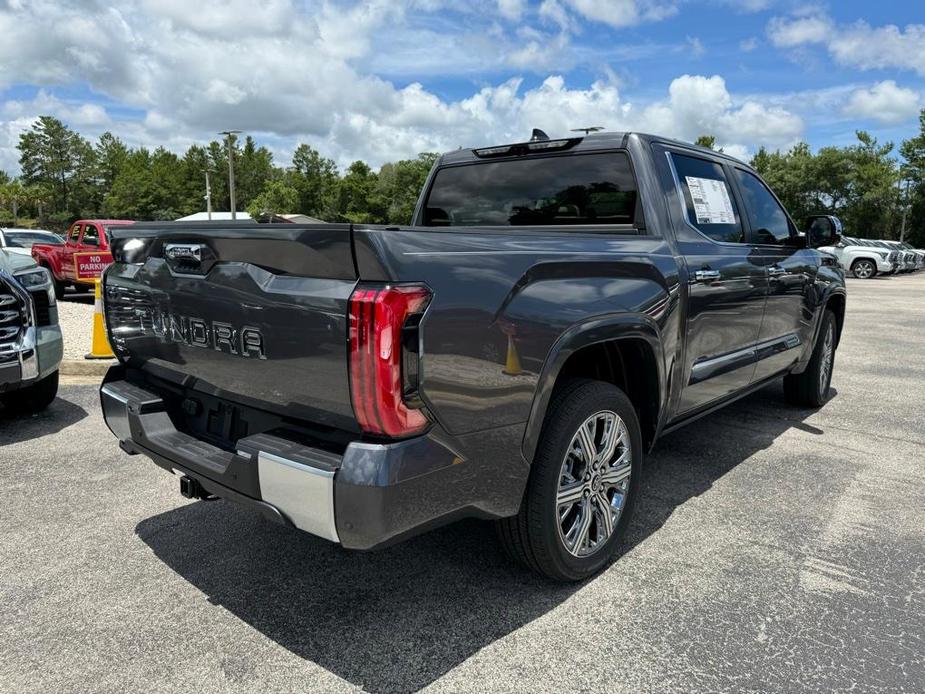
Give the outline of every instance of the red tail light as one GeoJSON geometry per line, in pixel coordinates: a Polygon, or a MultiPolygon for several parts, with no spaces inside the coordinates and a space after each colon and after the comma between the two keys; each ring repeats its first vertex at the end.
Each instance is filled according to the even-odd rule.
{"type": "Polygon", "coordinates": [[[430,300],[431,293],[425,286],[357,286],[350,299],[349,306],[350,331],[349,339],[351,391],[355,416],[365,432],[393,437],[406,436],[419,432],[427,426],[428,421],[420,410],[409,408],[404,400],[406,375],[403,371],[403,329],[410,325],[416,326],[414,319],[422,314],[430,300]]]}

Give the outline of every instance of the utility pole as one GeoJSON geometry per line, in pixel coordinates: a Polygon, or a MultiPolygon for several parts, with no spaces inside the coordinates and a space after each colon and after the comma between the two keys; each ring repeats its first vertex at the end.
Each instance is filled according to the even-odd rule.
{"type": "Polygon", "coordinates": [[[906,228],[908,208],[908,195],[909,181],[907,178],[905,189],[905,196],[901,196],[903,206],[903,210],[899,243],[904,243],[904,237],[906,228]]]}
{"type": "Polygon", "coordinates": [[[210,222],[212,218],[212,202],[210,180],[210,170],[206,169],[204,172],[205,176],[205,180],[206,192],[204,197],[206,202],[207,210],[207,217],[210,222]]]}
{"type": "Polygon", "coordinates": [[[221,131],[217,134],[225,135],[227,143],[229,171],[229,189],[231,213],[232,220],[236,220],[235,184],[234,176],[233,155],[233,136],[243,132],[239,130],[229,130],[227,131],[221,131]]]}

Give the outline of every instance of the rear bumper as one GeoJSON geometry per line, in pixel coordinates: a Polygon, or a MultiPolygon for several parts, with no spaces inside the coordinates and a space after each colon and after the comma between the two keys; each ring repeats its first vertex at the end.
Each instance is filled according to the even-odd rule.
{"type": "Polygon", "coordinates": [[[223,450],[174,428],[162,399],[155,393],[119,379],[121,367],[114,368],[99,392],[105,421],[126,452],[144,454],[166,470],[196,479],[208,493],[251,507],[273,521],[289,525],[353,549],[369,549],[391,543],[424,530],[463,517],[496,518],[516,511],[523,485],[517,481],[499,505],[497,498],[497,482],[476,463],[462,459],[448,444],[431,435],[388,444],[353,441],[341,453],[324,450],[269,434],[259,434],[239,439],[236,452],[223,450]]]}

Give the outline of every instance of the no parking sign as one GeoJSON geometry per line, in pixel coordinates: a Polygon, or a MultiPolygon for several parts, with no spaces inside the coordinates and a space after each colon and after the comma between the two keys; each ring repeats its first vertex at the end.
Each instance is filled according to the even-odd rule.
{"type": "Polygon", "coordinates": [[[100,277],[104,269],[113,262],[111,253],[105,251],[101,252],[84,252],[74,253],[75,280],[79,281],[91,281],[100,277]]]}

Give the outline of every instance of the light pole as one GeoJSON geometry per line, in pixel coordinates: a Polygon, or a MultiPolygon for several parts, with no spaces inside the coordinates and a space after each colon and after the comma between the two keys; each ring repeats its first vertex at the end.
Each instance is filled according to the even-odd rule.
{"type": "Polygon", "coordinates": [[[900,235],[900,243],[904,243],[904,237],[906,228],[908,208],[908,198],[909,180],[906,178],[905,195],[902,195],[902,188],[899,189],[901,194],[900,198],[903,210],[900,235]]]}
{"type": "Polygon", "coordinates": [[[229,187],[231,214],[232,221],[236,219],[235,186],[233,160],[233,143],[232,136],[239,134],[243,131],[237,130],[229,130],[227,131],[221,131],[217,134],[226,135],[228,153],[229,175],[229,187]]]}
{"type": "Polygon", "coordinates": [[[206,190],[204,198],[206,202],[207,208],[207,217],[210,222],[212,218],[212,202],[210,180],[210,172],[209,168],[204,170],[205,178],[205,182],[206,190]]]}

